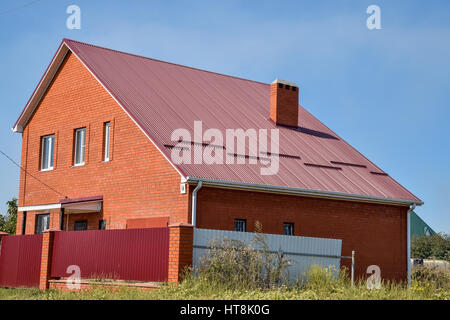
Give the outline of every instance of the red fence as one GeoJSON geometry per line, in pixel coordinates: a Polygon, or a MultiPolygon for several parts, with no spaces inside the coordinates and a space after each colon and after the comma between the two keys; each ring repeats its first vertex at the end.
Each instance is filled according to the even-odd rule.
{"type": "Polygon", "coordinates": [[[40,270],[42,243],[42,235],[19,235],[17,236],[7,236],[2,238],[0,250],[0,287],[39,287],[40,270]]]}
{"type": "Polygon", "coordinates": [[[111,278],[124,280],[147,281],[168,281],[169,228],[154,228],[152,229],[112,230],[72,231],[56,232],[54,240],[51,275],[53,277],[69,277],[67,270],[68,266],[75,265],[80,268],[82,278],[111,278]]]}

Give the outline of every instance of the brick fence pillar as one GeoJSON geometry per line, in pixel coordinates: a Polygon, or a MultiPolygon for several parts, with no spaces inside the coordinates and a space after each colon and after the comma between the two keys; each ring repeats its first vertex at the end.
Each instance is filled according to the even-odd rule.
{"type": "Polygon", "coordinates": [[[182,272],[186,266],[192,266],[193,244],[193,234],[194,230],[193,226],[189,224],[180,223],[176,224],[169,225],[170,234],[169,243],[169,254],[168,277],[168,281],[178,283],[181,279],[182,272]]]}
{"type": "Polygon", "coordinates": [[[55,232],[59,230],[52,229],[48,229],[43,232],[42,248],[41,259],[40,274],[39,289],[44,290],[49,289],[49,281],[51,277],[52,255],[53,247],[55,232]]]}

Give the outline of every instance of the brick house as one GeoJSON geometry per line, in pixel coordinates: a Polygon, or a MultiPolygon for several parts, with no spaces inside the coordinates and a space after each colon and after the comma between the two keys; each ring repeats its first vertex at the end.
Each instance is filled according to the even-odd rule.
{"type": "Polygon", "coordinates": [[[64,230],[114,229],[160,227],[175,223],[192,223],[198,228],[253,231],[256,220],[262,223],[263,232],[343,239],[342,255],[350,255],[352,249],[357,251],[356,275],[363,276],[368,265],[379,265],[385,279],[405,279],[409,266],[409,211],[422,202],[328,128],[298,104],[299,88],[293,83],[279,80],[266,84],[187,67],[64,39],[12,130],[22,133],[21,166],[17,234],[34,234],[48,228],[64,230]],[[279,169],[276,175],[260,175],[261,163],[227,164],[184,163],[176,164],[171,157],[173,151],[204,150],[210,148],[235,158],[251,159],[249,147],[242,151],[227,150],[223,143],[189,141],[181,148],[171,135],[178,127],[195,132],[195,121],[202,121],[203,131],[214,128],[224,132],[228,129],[279,129],[279,152],[265,155],[279,158],[279,169]]]}

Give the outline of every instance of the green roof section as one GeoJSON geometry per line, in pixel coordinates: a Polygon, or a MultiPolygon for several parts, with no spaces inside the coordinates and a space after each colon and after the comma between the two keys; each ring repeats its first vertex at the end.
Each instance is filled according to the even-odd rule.
{"type": "Polygon", "coordinates": [[[411,214],[410,227],[411,237],[420,237],[426,235],[430,236],[436,234],[436,232],[422,219],[413,211],[411,214]]]}

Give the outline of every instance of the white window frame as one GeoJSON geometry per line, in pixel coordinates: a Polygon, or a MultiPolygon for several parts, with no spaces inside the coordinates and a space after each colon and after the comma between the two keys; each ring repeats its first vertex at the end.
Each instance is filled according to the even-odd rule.
{"type": "Polygon", "coordinates": [[[80,128],[75,130],[75,136],[74,155],[74,166],[81,166],[85,165],[86,147],[86,128],[84,127],[85,128],[80,128]],[[79,152],[79,142],[80,144],[78,132],[82,132],[82,143],[84,143],[80,146],[80,150],[79,152]],[[82,161],[78,162],[77,161],[79,154],[81,150],[82,154],[82,161]]]}
{"type": "Polygon", "coordinates": [[[111,134],[111,122],[105,122],[104,125],[104,162],[109,162],[110,160],[110,144],[111,138],[110,140],[111,134]]]}
{"type": "Polygon", "coordinates": [[[40,166],[41,171],[49,171],[54,169],[54,155],[55,135],[53,134],[49,135],[43,136],[41,138],[41,168],[40,166]],[[45,160],[44,153],[46,150],[47,152],[47,162],[44,167],[44,158],[45,160]],[[46,141],[50,139],[50,141],[51,141],[48,146],[48,150],[45,149],[46,141]]]}

